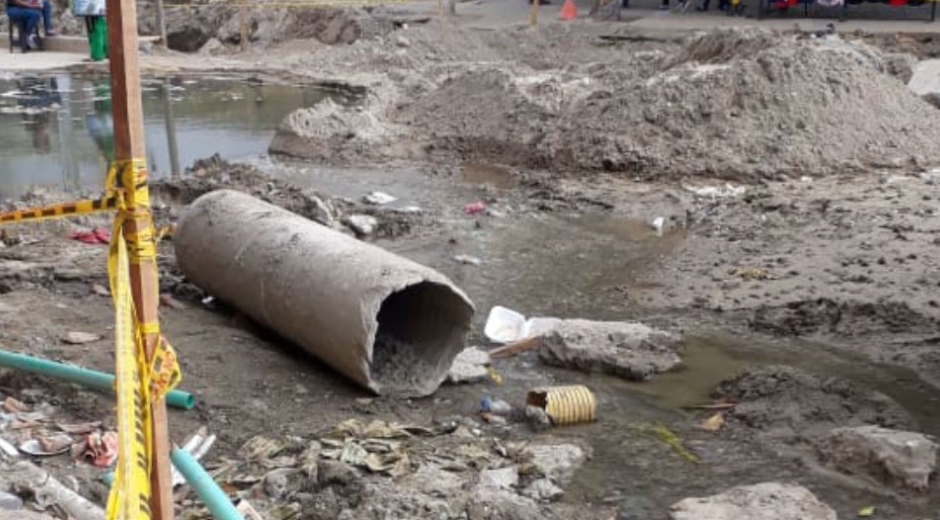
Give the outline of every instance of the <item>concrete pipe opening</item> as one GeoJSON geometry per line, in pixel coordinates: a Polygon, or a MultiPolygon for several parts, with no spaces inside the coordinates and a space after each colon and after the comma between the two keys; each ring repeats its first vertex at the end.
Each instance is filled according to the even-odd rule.
{"type": "Polygon", "coordinates": [[[174,240],[179,265],[190,281],[301,347],[357,383],[379,394],[415,397],[430,395],[441,385],[456,355],[461,351],[475,309],[467,296],[442,274],[380,248],[358,240],[250,196],[229,190],[220,190],[199,197],[182,215],[174,240]]]}
{"type": "Polygon", "coordinates": [[[446,354],[453,350],[452,345],[460,345],[462,349],[465,332],[463,325],[469,317],[466,312],[466,306],[459,298],[455,298],[452,290],[446,286],[430,282],[422,282],[391,294],[382,302],[377,318],[378,326],[372,350],[371,376],[383,393],[400,394],[421,386],[429,373],[437,373],[449,370],[453,357],[446,354]]]}

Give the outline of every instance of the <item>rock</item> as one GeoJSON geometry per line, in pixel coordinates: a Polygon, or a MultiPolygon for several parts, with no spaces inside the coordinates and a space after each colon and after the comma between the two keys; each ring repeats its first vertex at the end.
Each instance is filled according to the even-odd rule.
{"type": "Polygon", "coordinates": [[[485,470],[480,473],[480,478],[478,486],[495,489],[511,489],[518,485],[519,478],[517,469],[515,466],[493,470],[485,470]]]}
{"type": "Polygon", "coordinates": [[[263,477],[263,487],[268,497],[273,500],[282,500],[303,489],[304,478],[300,470],[289,468],[280,468],[271,471],[263,477]]]}
{"type": "Polygon", "coordinates": [[[564,492],[550,480],[546,478],[542,478],[534,481],[522,491],[522,495],[538,501],[552,501],[562,496],[564,492]]]}
{"type": "Polygon", "coordinates": [[[317,482],[322,487],[333,485],[342,486],[346,486],[357,481],[359,477],[353,468],[349,465],[341,461],[321,460],[318,465],[318,475],[317,482]]]}
{"type": "Polygon", "coordinates": [[[630,495],[623,498],[620,504],[617,517],[617,520],[667,520],[668,518],[665,508],[661,507],[648,497],[641,495],[630,495]]]}
{"type": "Polygon", "coordinates": [[[375,191],[363,196],[363,201],[369,204],[376,205],[384,205],[393,202],[397,200],[397,198],[393,196],[383,192],[375,191]]]}
{"type": "Polygon", "coordinates": [[[210,38],[206,43],[202,45],[198,52],[203,55],[217,55],[223,53],[225,50],[225,46],[219,39],[215,38],[210,38]]]}
{"type": "Polygon", "coordinates": [[[537,503],[533,500],[503,489],[495,489],[483,487],[478,487],[467,507],[467,517],[471,520],[540,520],[544,517],[541,513],[537,503]]]}
{"type": "Polygon", "coordinates": [[[936,469],[938,444],[920,433],[895,430],[870,425],[834,429],[820,451],[821,458],[839,470],[851,474],[869,475],[881,483],[896,484],[920,491],[926,491],[930,476],[936,469]]]}
{"type": "Polygon", "coordinates": [[[411,45],[408,39],[403,36],[398,35],[395,39],[395,45],[401,48],[407,48],[411,46],[411,45]]]}
{"type": "Polygon", "coordinates": [[[524,415],[527,421],[532,428],[538,431],[551,427],[551,421],[546,412],[543,408],[536,406],[526,406],[524,410],[524,415]]]}
{"type": "Polygon", "coordinates": [[[100,335],[90,333],[74,331],[66,333],[61,339],[63,343],[75,345],[85,344],[95,342],[101,339],[100,335]]]}
{"type": "Polygon", "coordinates": [[[456,384],[467,383],[476,383],[486,380],[489,374],[488,367],[490,363],[490,358],[488,353],[477,347],[471,347],[464,350],[456,356],[449,372],[447,380],[452,383],[456,384]]]}
{"type": "Polygon", "coordinates": [[[371,235],[376,229],[378,225],[378,220],[374,217],[367,215],[352,215],[346,218],[346,222],[353,231],[358,235],[362,236],[371,235]]]}
{"type": "Polygon", "coordinates": [[[547,364],[572,368],[588,372],[605,372],[632,380],[643,381],[674,368],[682,362],[676,352],[680,341],[671,334],[652,328],[640,323],[618,322],[598,322],[583,320],[564,320],[542,338],[542,347],[539,351],[540,359],[547,364]]]}
{"type": "Polygon", "coordinates": [[[905,53],[892,53],[885,54],[883,59],[884,63],[885,72],[896,77],[903,83],[908,84],[912,79],[918,60],[916,56],[905,53]]]}
{"type": "Polygon", "coordinates": [[[577,470],[587,460],[587,455],[581,447],[571,444],[560,444],[558,445],[531,445],[525,449],[525,453],[529,456],[532,463],[544,476],[559,484],[564,485],[570,481],[577,470]]]}
{"type": "Polygon", "coordinates": [[[735,487],[723,493],[703,498],[687,498],[671,506],[669,515],[672,520],[823,520],[837,520],[836,513],[828,506],[817,499],[809,490],[797,485],[770,482],[747,486],[735,487]]]}
{"type": "Polygon", "coordinates": [[[316,441],[311,441],[301,455],[299,460],[300,464],[300,468],[311,481],[316,482],[319,480],[318,476],[319,460],[322,449],[321,443],[316,441]]]}
{"type": "Polygon", "coordinates": [[[403,487],[419,490],[423,493],[432,497],[446,499],[454,496],[459,493],[463,486],[463,480],[453,473],[446,471],[435,465],[423,465],[414,473],[403,478],[401,482],[403,487]]]}

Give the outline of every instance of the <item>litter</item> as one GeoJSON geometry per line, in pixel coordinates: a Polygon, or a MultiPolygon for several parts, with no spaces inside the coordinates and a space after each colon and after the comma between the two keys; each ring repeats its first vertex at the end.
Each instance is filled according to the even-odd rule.
{"type": "Polygon", "coordinates": [[[723,415],[721,412],[718,412],[713,415],[704,421],[700,426],[701,430],[713,432],[720,430],[724,422],[723,415]]]}
{"type": "Polygon", "coordinates": [[[480,259],[476,257],[467,255],[457,255],[452,258],[457,262],[468,265],[478,266],[482,263],[480,259]]]}
{"type": "Polygon", "coordinates": [[[665,218],[661,216],[654,218],[650,223],[650,227],[654,229],[658,235],[662,235],[665,222],[665,218]]]}
{"type": "Polygon", "coordinates": [[[494,342],[503,344],[515,342],[531,337],[538,336],[550,331],[562,321],[558,318],[544,317],[536,317],[527,320],[524,315],[510,309],[500,306],[494,306],[489,313],[484,330],[485,337],[494,342]]]}
{"type": "Polygon", "coordinates": [[[676,434],[664,426],[658,426],[653,429],[657,436],[668,446],[679,455],[687,461],[694,464],[702,463],[699,457],[688,450],[676,434]]]}
{"type": "Polygon", "coordinates": [[[530,391],[526,397],[526,407],[535,407],[543,409],[553,425],[559,426],[579,424],[596,420],[597,401],[593,393],[586,387],[582,385],[573,385],[543,388],[538,388],[530,391]]]}
{"type": "Polygon", "coordinates": [[[117,436],[116,432],[111,431],[103,433],[95,432],[86,435],[82,441],[73,447],[73,457],[84,461],[98,468],[108,468],[112,466],[116,460],[118,455],[117,436]]]}
{"type": "Polygon", "coordinates": [[[110,234],[107,230],[96,228],[90,231],[77,231],[73,232],[68,236],[73,240],[79,241],[88,244],[110,244],[110,234]]]}
{"type": "Polygon", "coordinates": [[[368,194],[363,197],[363,201],[369,204],[378,205],[383,205],[391,203],[397,200],[397,198],[393,196],[383,192],[375,191],[368,194]]]}
{"type": "Polygon", "coordinates": [[[497,399],[494,400],[487,396],[482,399],[480,405],[481,412],[504,416],[504,415],[508,415],[513,412],[513,407],[505,401],[497,399]]]}
{"type": "Polygon", "coordinates": [[[479,214],[485,211],[486,207],[485,203],[482,201],[478,201],[476,202],[470,203],[464,206],[464,213],[467,215],[474,215],[479,214]]]}
{"type": "Polygon", "coordinates": [[[78,345],[90,343],[98,341],[103,338],[100,335],[77,331],[73,331],[65,334],[60,340],[64,343],[74,345],[78,345]]]}
{"type": "Polygon", "coordinates": [[[741,196],[746,192],[746,188],[743,186],[735,186],[727,182],[724,186],[689,187],[685,187],[686,190],[691,192],[698,197],[715,199],[724,198],[731,198],[741,196]]]}
{"type": "Polygon", "coordinates": [[[72,437],[66,434],[56,434],[48,437],[42,436],[34,439],[30,439],[20,444],[19,450],[27,454],[35,456],[53,456],[68,452],[73,442],[72,437]]]}

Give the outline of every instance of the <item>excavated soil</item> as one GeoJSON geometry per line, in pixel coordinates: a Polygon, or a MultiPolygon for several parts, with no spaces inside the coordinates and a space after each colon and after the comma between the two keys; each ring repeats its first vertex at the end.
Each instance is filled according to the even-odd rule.
{"type": "MultiPolygon", "coordinates": [[[[471,33],[460,49],[452,49],[447,38],[431,52],[411,42],[408,31],[401,31],[394,47],[382,42],[369,42],[356,51],[370,62],[383,61],[392,82],[373,92],[363,107],[303,109],[284,121],[270,151],[312,160],[345,163],[365,155],[366,159],[485,159],[534,168],[551,167],[575,172],[610,171],[645,178],[681,179],[693,175],[739,180],[808,175],[821,176],[880,168],[916,170],[940,161],[940,113],[913,94],[896,78],[892,60],[866,44],[778,35],[759,29],[728,29],[693,37],[675,49],[623,52],[607,61],[601,39],[586,42],[599,48],[594,62],[578,62],[558,55],[559,62],[572,64],[559,69],[519,51],[500,50],[509,36],[518,39],[510,48],[540,45],[539,37],[510,32],[490,42],[474,41],[471,33]],[[473,54],[477,63],[465,64],[466,54],[473,54]]],[[[580,42],[568,41],[569,48],[584,47],[584,33],[580,42]]],[[[576,38],[560,31],[559,40],[576,38]]],[[[417,32],[440,30],[432,25],[417,32]]]]}

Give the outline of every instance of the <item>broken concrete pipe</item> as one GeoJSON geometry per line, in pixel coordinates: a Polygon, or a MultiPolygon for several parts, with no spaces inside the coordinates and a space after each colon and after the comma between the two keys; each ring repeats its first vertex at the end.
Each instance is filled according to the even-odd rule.
{"type": "Polygon", "coordinates": [[[178,263],[190,281],[305,349],[354,381],[378,394],[412,397],[431,395],[446,377],[453,360],[462,349],[474,310],[470,299],[445,276],[433,270],[242,193],[223,189],[199,197],[182,215],[174,240],[178,263]]]}
{"type": "Polygon", "coordinates": [[[588,422],[593,422],[596,418],[597,403],[594,394],[586,387],[582,385],[573,385],[532,389],[527,396],[526,405],[543,409],[553,425],[557,426],[578,424],[588,422]]]}

